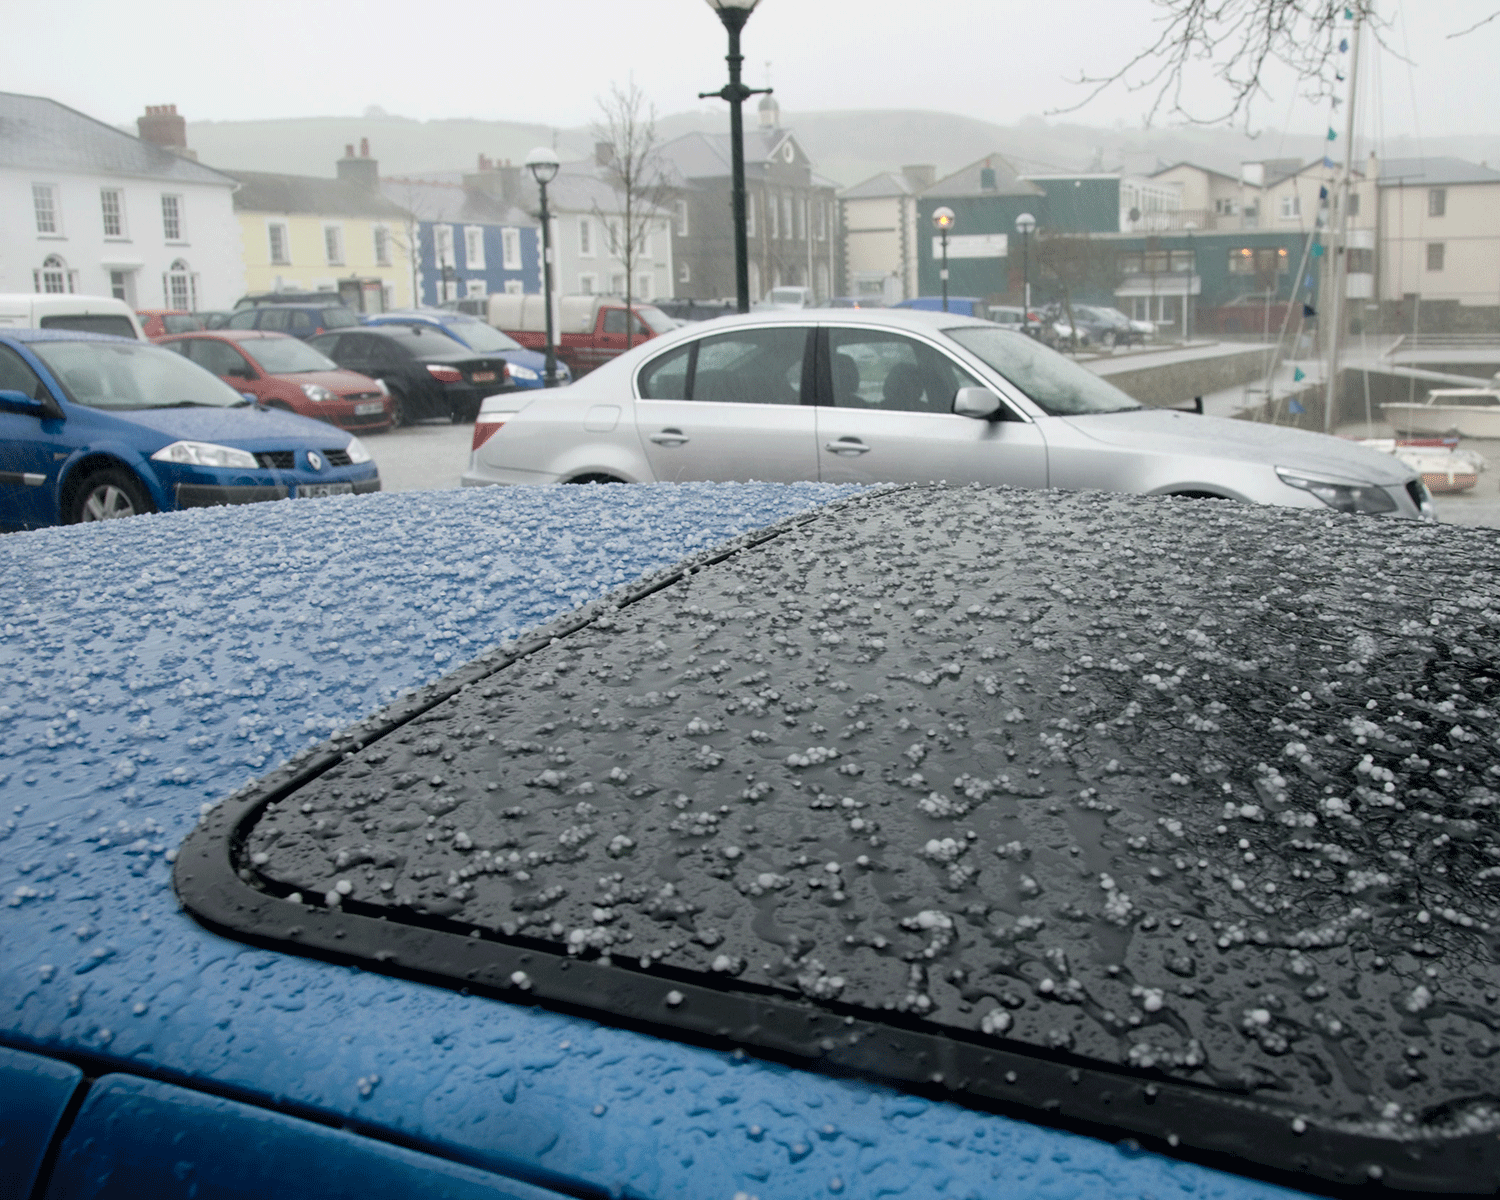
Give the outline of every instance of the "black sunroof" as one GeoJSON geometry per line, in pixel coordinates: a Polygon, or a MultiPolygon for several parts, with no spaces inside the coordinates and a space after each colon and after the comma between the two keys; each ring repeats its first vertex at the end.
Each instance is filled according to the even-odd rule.
{"type": "Polygon", "coordinates": [[[566,619],[509,653],[481,660],[221,809],[183,848],[178,885],[192,911],[247,936],[413,974],[946,1089],[975,1103],[1015,1105],[1340,1184],[1380,1176],[1389,1187],[1494,1189],[1500,1113],[1490,1062],[1500,1047],[1496,704],[1495,541],[1431,526],[1211,504],[981,490],[909,489],[847,502],[566,619]]]}

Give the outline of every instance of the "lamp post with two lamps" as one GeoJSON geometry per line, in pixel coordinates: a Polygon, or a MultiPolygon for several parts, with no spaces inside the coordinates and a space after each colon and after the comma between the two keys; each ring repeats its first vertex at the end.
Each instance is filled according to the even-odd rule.
{"type": "Polygon", "coordinates": [[[560,161],[555,151],[547,147],[537,147],[528,154],[525,164],[539,186],[543,268],[543,293],[546,337],[543,387],[556,387],[556,353],[552,295],[553,290],[552,269],[552,252],[550,242],[550,219],[546,187],[556,176],[560,167],[560,161]]]}
{"type": "Polygon", "coordinates": [[[757,94],[769,94],[771,89],[749,89],[741,80],[740,31],[760,0],[706,0],[710,7],[716,12],[728,33],[728,54],[729,82],[717,92],[700,93],[699,98],[719,97],[730,104],[731,126],[733,239],[735,252],[737,310],[742,313],[750,311],[746,217],[747,206],[743,140],[742,105],[745,99],[757,94]]]}
{"type": "Polygon", "coordinates": [[[933,224],[938,229],[941,242],[942,266],[940,274],[942,295],[942,312],[949,312],[949,287],[948,242],[949,232],[955,221],[955,212],[947,206],[940,206],[933,211],[932,218],[933,224]]]}

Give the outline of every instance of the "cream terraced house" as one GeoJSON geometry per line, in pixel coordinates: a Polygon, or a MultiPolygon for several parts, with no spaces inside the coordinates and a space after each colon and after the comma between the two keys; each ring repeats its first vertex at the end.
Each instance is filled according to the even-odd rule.
{"type": "Polygon", "coordinates": [[[232,170],[225,172],[240,183],[233,200],[242,238],[245,287],[249,293],[297,291],[336,292],[351,307],[363,312],[381,312],[414,304],[412,250],[417,225],[412,215],[380,193],[377,160],[369,156],[368,142],[362,142],[357,156],[351,144],[338,164],[336,178],[232,170]]]}
{"type": "Polygon", "coordinates": [[[45,97],[0,92],[0,292],[77,293],[115,297],[137,308],[207,309],[228,307],[244,288],[244,271],[231,198],[236,180],[194,161],[178,138],[175,148],[145,137],[148,127],[182,121],[169,106],[150,110],[140,121],[143,137],[137,138],[45,97]]]}

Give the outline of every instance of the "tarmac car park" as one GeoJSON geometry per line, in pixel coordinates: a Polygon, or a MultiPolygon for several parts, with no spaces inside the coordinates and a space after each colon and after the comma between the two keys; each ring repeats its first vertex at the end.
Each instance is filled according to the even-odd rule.
{"type": "Polygon", "coordinates": [[[1309,1191],[1493,1192],[1500,1172],[1489,1076],[1499,980],[1487,943],[1500,918],[1484,882],[1499,846],[1493,534],[1333,512],[1016,489],[699,485],[410,493],[161,515],[0,539],[8,586],[0,658],[0,771],[8,792],[0,852],[0,1110],[8,1145],[0,1176],[16,1195],[448,1195],[685,1197],[1187,1195],[1242,1200],[1309,1191]]]}

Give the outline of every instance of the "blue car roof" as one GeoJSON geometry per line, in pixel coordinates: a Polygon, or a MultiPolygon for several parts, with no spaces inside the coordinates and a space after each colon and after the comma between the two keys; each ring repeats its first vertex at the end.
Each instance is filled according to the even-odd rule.
{"type": "Polygon", "coordinates": [[[91,1071],[154,1076],[270,1107],[285,1106],[513,1177],[558,1183],[573,1195],[702,1196],[795,1200],[821,1195],[1214,1195],[1228,1200],[1292,1195],[1268,1184],[856,1080],[846,1080],[243,944],[204,929],[180,910],[169,879],[178,844],[207,806],[399,695],[611,588],[738,534],[850,493],[832,485],[701,484],[597,488],[499,488],[344,497],[165,514],[17,534],[0,540],[5,610],[0,641],[0,780],[8,799],[0,825],[0,1044],[80,1061],[91,1071]]]}

